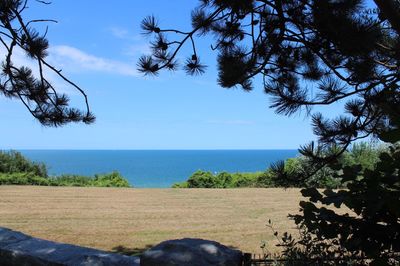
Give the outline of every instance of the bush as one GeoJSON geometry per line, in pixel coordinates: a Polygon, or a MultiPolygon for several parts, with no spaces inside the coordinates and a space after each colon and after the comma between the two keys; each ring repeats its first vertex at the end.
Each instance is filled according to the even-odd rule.
{"type": "Polygon", "coordinates": [[[25,158],[20,152],[14,151],[5,152],[0,150],[0,173],[32,173],[38,176],[45,177],[45,179],[48,175],[46,166],[42,163],[35,163],[25,158]]]}
{"type": "Polygon", "coordinates": [[[269,168],[268,170],[262,173],[257,177],[256,184],[257,187],[266,187],[264,188],[271,187],[275,187],[276,185],[273,179],[273,173],[272,173],[269,168]]]}
{"type": "Polygon", "coordinates": [[[88,187],[92,186],[97,187],[130,187],[129,182],[124,178],[117,172],[113,172],[109,174],[100,175],[96,175],[94,178],[92,177],[76,175],[64,175],[53,177],[46,178],[38,176],[34,173],[0,173],[0,185],[28,185],[51,186],[65,186],[88,187]]]}
{"type": "Polygon", "coordinates": [[[226,172],[222,172],[215,176],[214,177],[215,183],[215,187],[218,188],[227,188],[232,187],[232,184],[233,178],[231,174],[226,172]]]}
{"type": "Polygon", "coordinates": [[[371,144],[364,142],[354,143],[351,148],[349,152],[344,153],[340,161],[344,165],[342,166],[347,166],[360,165],[363,170],[369,169],[370,170],[374,169],[374,168],[379,161],[379,157],[381,153],[387,151],[387,148],[383,146],[379,146],[371,144]]]}
{"type": "Polygon", "coordinates": [[[232,186],[230,186],[234,188],[249,187],[255,187],[258,175],[257,173],[236,173],[232,175],[232,186]]]}
{"type": "Polygon", "coordinates": [[[215,176],[210,172],[199,171],[201,170],[197,171],[191,176],[189,178],[187,181],[189,189],[190,188],[214,188],[216,187],[216,183],[215,176]]]}
{"type": "MultiPolygon", "coordinates": [[[[338,254],[346,256],[360,256],[369,258],[371,265],[395,265],[399,265],[400,243],[400,183],[399,179],[400,167],[400,145],[394,145],[380,154],[378,162],[370,169],[364,165],[364,170],[361,164],[356,164],[348,166],[338,163],[335,167],[341,170],[342,180],[347,183],[346,189],[338,190],[332,190],[328,189],[322,192],[314,188],[303,189],[302,194],[309,201],[300,201],[301,214],[291,216],[299,227],[307,229],[301,237],[298,243],[302,249],[308,252],[313,249],[317,250],[316,257],[323,256],[322,252],[318,251],[321,247],[325,250],[335,250],[334,254],[338,254]],[[345,206],[356,215],[337,213],[326,207],[330,205],[337,207],[345,206]]],[[[298,251],[290,246],[290,250],[298,251]]]]}
{"type": "MultiPolygon", "coordinates": [[[[306,265],[399,265],[400,261],[400,217],[400,183],[399,179],[400,167],[400,143],[385,147],[378,147],[374,145],[363,143],[356,144],[338,160],[323,169],[324,173],[319,173],[304,181],[309,187],[301,190],[302,196],[308,200],[300,202],[300,214],[290,215],[300,230],[300,236],[296,239],[285,232],[279,239],[279,246],[283,247],[282,258],[286,260],[288,265],[296,265],[300,263],[306,265]],[[326,182],[325,187],[333,186],[331,180],[338,181],[342,189],[331,189],[319,190],[310,185],[313,181],[320,185],[326,182]],[[337,208],[344,207],[354,214],[335,212],[333,206],[337,208]]],[[[278,236],[276,230],[273,235],[278,236]]]]}
{"type": "MultiPolygon", "coordinates": [[[[233,173],[223,172],[216,174],[206,171],[199,170],[192,174],[186,182],[176,183],[171,187],[178,188],[229,188],[252,187],[295,187],[308,188],[313,187],[320,188],[333,189],[345,187],[347,184],[343,182],[340,176],[342,169],[332,169],[331,167],[325,166],[309,177],[310,168],[312,170],[312,162],[304,156],[299,156],[294,158],[290,158],[283,162],[279,162],[269,168],[265,172],[245,173],[233,173]]],[[[387,149],[381,146],[377,146],[373,144],[361,142],[354,144],[350,150],[345,152],[338,160],[345,166],[350,166],[360,165],[362,170],[372,170],[379,161],[379,155],[387,149]]]]}
{"type": "Polygon", "coordinates": [[[68,175],[64,174],[64,175],[53,177],[51,179],[51,184],[54,186],[72,186],[83,187],[92,186],[93,180],[93,178],[91,177],[76,175],[68,175]]]}
{"type": "Polygon", "coordinates": [[[46,186],[50,185],[49,179],[38,176],[34,173],[0,173],[0,185],[35,185],[46,186]]]}
{"type": "Polygon", "coordinates": [[[260,172],[252,173],[233,173],[223,172],[216,174],[212,174],[211,172],[198,170],[190,176],[186,182],[176,183],[171,186],[174,188],[227,188],[250,187],[256,187],[259,177],[265,173],[260,172]]]}
{"type": "Polygon", "coordinates": [[[100,187],[130,187],[129,182],[118,172],[115,171],[109,174],[99,175],[95,175],[95,177],[93,181],[93,186],[100,187]]]}
{"type": "Polygon", "coordinates": [[[76,186],[85,187],[89,186],[106,187],[130,187],[129,182],[117,172],[113,172],[109,174],[95,175],[95,177],[91,177],[78,175],[65,175],[50,177],[48,177],[47,168],[43,163],[35,163],[27,159],[20,153],[15,151],[5,152],[0,152],[0,185],[30,185],[53,186],[76,186]]]}

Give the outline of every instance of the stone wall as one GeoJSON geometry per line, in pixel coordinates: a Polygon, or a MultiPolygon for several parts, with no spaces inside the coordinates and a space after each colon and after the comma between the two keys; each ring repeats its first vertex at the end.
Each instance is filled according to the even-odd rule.
{"type": "Polygon", "coordinates": [[[102,251],[94,249],[59,243],[31,237],[22,233],[0,227],[0,265],[5,266],[9,265],[11,266],[15,265],[40,266],[44,265],[48,266],[65,265],[78,266],[91,265],[96,266],[111,265],[109,266],[125,265],[140,266],[140,259],[137,257],[131,257],[102,251]]]}
{"type": "Polygon", "coordinates": [[[213,265],[226,266],[238,266],[242,265],[242,253],[238,250],[232,249],[213,241],[198,239],[189,239],[191,238],[165,241],[144,252],[141,258],[137,257],[120,255],[118,254],[73,245],[54,242],[33,237],[8,229],[0,227],[0,266],[58,266],[62,265],[69,266],[125,266],[123,265],[137,266],[141,265],[146,266],[209,266],[213,265]]]}

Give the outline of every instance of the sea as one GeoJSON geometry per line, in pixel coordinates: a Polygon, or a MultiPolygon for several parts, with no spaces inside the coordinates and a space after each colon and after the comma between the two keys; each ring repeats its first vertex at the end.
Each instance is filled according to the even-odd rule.
{"type": "Polygon", "coordinates": [[[132,186],[140,188],[162,188],[171,187],[173,183],[185,181],[197,170],[209,171],[213,173],[217,173],[225,171],[230,172],[246,172],[265,171],[272,163],[289,158],[297,156],[298,150],[19,150],[23,155],[35,162],[42,162],[46,164],[50,175],[73,174],[93,176],[95,174],[108,173],[114,171],[120,172],[129,182],[132,186]]]}

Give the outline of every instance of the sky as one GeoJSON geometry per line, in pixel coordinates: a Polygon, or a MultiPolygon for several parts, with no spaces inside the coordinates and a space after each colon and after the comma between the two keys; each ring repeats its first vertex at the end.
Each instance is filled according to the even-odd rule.
{"type": "MultiPolygon", "coordinates": [[[[50,45],[48,60],[82,88],[88,94],[90,107],[97,119],[93,125],[71,124],[57,128],[45,127],[33,118],[20,101],[7,99],[0,97],[0,149],[296,149],[314,139],[309,119],[303,112],[290,117],[275,114],[274,110],[269,108],[270,102],[260,83],[256,81],[254,92],[245,92],[239,89],[225,89],[217,85],[216,54],[210,50],[211,38],[198,39],[199,56],[208,67],[205,75],[193,77],[187,76],[182,70],[172,73],[164,72],[156,77],[145,77],[136,71],[136,64],[140,55],[149,53],[149,38],[141,34],[140,23],[143,18],[149,15],[154,15],[159,19],[161,26],[183,29],[190,29],[190,12],[197,4],[198,0],[169,0],[135,1],[127,0],[109,1],[87,0],[53,0],[51,5],[44,5],[31,0],[28,8],[23,15],[25,19],[55,19],[59,23],[50,23],[37,27],[42,30],[45,25],[49,26],[47,35],[50,45]]],[[[84,108],[82,96],[53,75],[49,73],[49,77],[60,91],[70,95],[73,106],[84,108]]],[[[16,53],[14,60],[19,63],[28,65],[32,63],[21,53],[16,53]]],[[[341,104],[336,104],[323,111],[332,114],[341,111],[341,104]]],[[[181,57],[189,56],[189,50],[184,50],[181,57]]],[[[4,51],[0,50],[0,57],[4,58],[4,51]]]]}

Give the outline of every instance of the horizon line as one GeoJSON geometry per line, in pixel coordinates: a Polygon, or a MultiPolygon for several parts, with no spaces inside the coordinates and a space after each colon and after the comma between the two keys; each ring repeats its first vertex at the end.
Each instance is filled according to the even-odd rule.
{"type": "Polygon", "coordinates": [[[214,148],[207,148],[179,149],[151,149],[153,148],[145,149],[106,149],[108,148],[103,149],[99,148],[100,149],[94,148],[83,149],[77,148],[78,149],[70,148],[72,149],[66,148],[68,149],[60,148],[14,148],[16,149],[11,148],[7,149],[1,148],[0,151],[9,151],[13,150],[18,151],[256,151],[279,150],[298,150],[298,148],[261,148],[257,149],[245,148],[220,148],[222,149],[214,148]]]}

